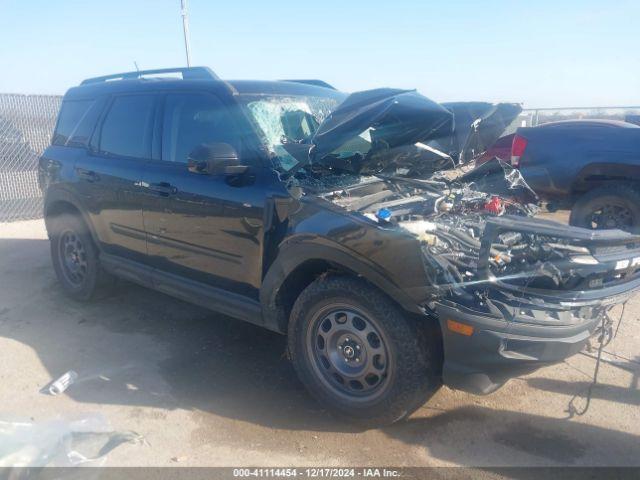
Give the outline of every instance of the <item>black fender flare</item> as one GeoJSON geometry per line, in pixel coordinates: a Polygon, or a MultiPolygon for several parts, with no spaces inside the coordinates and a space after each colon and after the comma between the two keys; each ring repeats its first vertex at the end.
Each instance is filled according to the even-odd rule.
{"type": "Polygon", "coordinates": [[[48,230],[48,215],[47,213],[52,206],[57,203],[65,203],[69,204],[79,212],[83,220],[87,226],[96,245],[99,245],[98,239],[91,221],[85,210],[81,206],[82,204],[74,193],[64,188],[52,188],[44,195],[44,215],[45,225],[47,225],[47,232],[48,230]]]}
{"type": "Polygon", "coordinates": [[[269,268],[264,278],[260,292],[260,300],[263,310],[265,327],[282,333],[286,333],[288,319],[279,318],[276,298],[280,288],[291,273],[307,262],[316,260],[326,262],[348,272],[361,277],[379,289],[406,310],[412,313],[424,314],[418,304],[405,292],[395,284],[381,267],[365,257],[325,237],[320,237],[316,235],[299,235],[288,239],[279,246],[279,254],[269,268]]]}

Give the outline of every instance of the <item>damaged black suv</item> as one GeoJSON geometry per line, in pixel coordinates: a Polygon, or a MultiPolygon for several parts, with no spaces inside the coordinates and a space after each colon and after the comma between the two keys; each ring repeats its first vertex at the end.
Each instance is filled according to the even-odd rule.
{"type": "Polygon", "coordinates": [[[640,284],[640,237],[619,231],[591,231],[536,219],[535,195],[516,172],[497,159],[463,175],[460,166],[484,151],[520,111],[518,105],[474,103],[437,104],[413,91],[380,89],[346,95],[319,81],[222,81],[206,67],[125,73],[86,80],[66,93],[51,145],[40,159],[39,181],[45,193],[45,216],[55,271],[65,291],[75,299],[86,300],[117,276],[287,335],[289,355],[303,383],[322,404],[351,419],[380,424],[400,420],[421,406],[442,384],[483,395],[495,390],[510,378],[563,359],[579,351],[596,331],[610,329],[607,311],[630,296],[640,284]]]}

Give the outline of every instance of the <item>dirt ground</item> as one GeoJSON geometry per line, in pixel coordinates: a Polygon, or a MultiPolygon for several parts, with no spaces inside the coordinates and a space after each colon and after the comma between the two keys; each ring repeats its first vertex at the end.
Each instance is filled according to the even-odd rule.
{"type": "Polygon", "coordinates": [[[146,437],[145,445],[122,444],[108,455],[108,466],[437,466],[446,465],[491,466],[576,465],[585,466],[640,466],[640,297],[630,300],[617,337],[607,348],[590,409],[585,415],[568,418],[567,406],[574,394],[579,407],[596,365],[591,353],[581,353],[562,363],[513,380],[491,396],[481,397],[443,388],[431,401],[403,423],[388,428],[364,431],[334,419],[302,388],[285,356],[285,338],[124,282],[111,297],[88,304],[79,304],[63,296],[50,264],[49,247],[42,221],[0,224],[0,417],[43,422],[56,417],[67,418],[92,412],[101,413],[117,431],[133,430],[146,437]],[[73,368],[80,379],[57,398],[40,392],[52,379],[73,368]]]}

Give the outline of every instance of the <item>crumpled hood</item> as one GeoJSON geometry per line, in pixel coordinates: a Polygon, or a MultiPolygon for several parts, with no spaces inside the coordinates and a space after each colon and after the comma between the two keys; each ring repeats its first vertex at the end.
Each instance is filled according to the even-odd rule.
{"type": "Polygon", "coordinates": [[[447,138],[429,142],[431,146],[448,154],[460,163],[465,163],[480,155],[493,145],[506,129],[521,112],[522,108],[519,104],[509,103],[500,103],[496,104],[484,102],[448,102],[441,105],[451,111],[454,117],[454,125],[453,134],[447,138]]]}
{"type": "Polygon", "coordinates": [[[451,135],[453,127],[453,114],[443,106],[421,95],[414,90],[383,88],[353,93],[347,97],[320,125],[311,140],[314,149],[309,153],[316,159],[320,159],[328,155],[349,140],[371,128],[371,139],[374,144],[382,144],[391,148],[423,142],[451,135]]]}

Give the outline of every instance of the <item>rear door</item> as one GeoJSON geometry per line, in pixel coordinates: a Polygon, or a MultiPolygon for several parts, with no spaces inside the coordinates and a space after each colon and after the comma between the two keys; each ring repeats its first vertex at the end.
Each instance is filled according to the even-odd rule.
{"type": "Polygon", "coordinates": [[[100,242],[102,251],[140,262],[146,261],[147,253],[142,212],[142,200],[144,192],[141,183],[145,163],[151,159],[153,128],[157,97],[152,94],[130,94],[113,96],[105,99],[105,107],[92,138],[90,149],[75,163],[75,171],[78,182],[78,189],[82,196],[100,242]]]}
{"type": "MultiPolygon", "coordinates": [[[[163,273],[176,276],[257,300],[262,268],[263,214],[266,195],[258,160],[243,143],[238,117],[233,113],[233,105],[227,105],[213,93],[203,92],[171,93],[165,96],[160,122],[162,151],[161,160],[150,162],[144,176],[144,183],[148,190],[144,205],[144,221],[148,239],[148,251],[151,260],[160,273],[157,280],[162,283],[163,273]],[[227,176],[192,173],[187,168],[188,155],[199,145],[226,142],[239,153],[242,162],[252,168],[242,179],[227,176]]],[[[164,289],[159,283],[156,288],[164,289]]]]}

